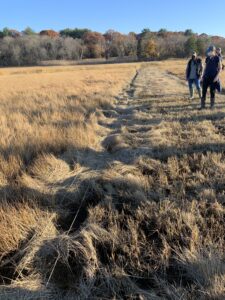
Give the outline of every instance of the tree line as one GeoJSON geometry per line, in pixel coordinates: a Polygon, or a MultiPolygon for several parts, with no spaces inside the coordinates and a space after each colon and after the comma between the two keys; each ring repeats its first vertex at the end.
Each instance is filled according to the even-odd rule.
{"type": "Polygon", "coordinates": [[[132,32],[128,34],[123,34],[113,30],[109,30],[104,34],[86,29],[81,29],[77,28],[73,29],[64,29],[58,32],[51,30],[43,30],[37,33],[29,27],[21,32],[6,28],[0,31],[0,66],[7,66],[35,65],[45,60],[78,60],[94,58],[103,58],[108,59],[112,57],[117,57],[121,58],[130,57],[134,59],[147,60],[173,58],[183,58],[189,56],[192,51],[196,51],[203,56],[207,47],[213,43],[225,50],[225,39],[221,37],[204,34],[199,35],[194,33],[190,28],[183,32],[172,32],[165,29],[161,29],[157,32],[152,32],[149,28],[145,29],[139,34],[132,32]]]}

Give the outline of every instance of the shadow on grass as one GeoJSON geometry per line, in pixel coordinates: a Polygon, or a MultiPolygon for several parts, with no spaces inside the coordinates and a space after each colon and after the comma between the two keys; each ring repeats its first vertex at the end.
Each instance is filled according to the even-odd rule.
{"type": "MultiPolygon", "coordinates": [[[[144,191],[142,186],[127,179],[123,181],[117,178],[113,178],[106,179],[99,177],[93,177],[77,182],[75,174],[69,178],[60,182],[60,187],[53,196],[50,192],[45,194],[34,188],[24,187],[20,187],[13,192],[11,186],[5,187],[0,191],[0,195],[3,195],[4,200],[12,200],[14,195],[15,200],[28,201],[37,201],[43,209],[54,211],[58,214],[57,225],[58,229],[64,232],[70,229],[72,233],[78,231],[85,223],[88,217],[88,209],[96,206],[104,200],[113,199],[113,204],[115,209],[118,213],[122,213],[125,206],[130,205],[135,210],[140,204],[134,196],[137,191],[144,200],[148,191],[144,191]],[[73,192],[67,190],[67,186],[77,185],[77,189],[73,192]]],[[[167,162],[169,158],[175,156],[181,158],[184,156],[198,154],[205,155],[209,152],[225,154],[225,143],[208,143],[187,146],[182,148],[163,146],[153,147],[125,148],[112,153],[105,151],[99,152],[89,148],[76,149],[71,145],[57,151],[50,148],[45,151],[48,154],[52,153],[57,156],[71,166],[76,163],[90,171],[94,171],[103,172],[110,169],[114,163],[118,162],[132,166],[134,166],[139,158],[144,156],[148,158],[156,159],[162,162],[167,162]],[[65,152],[69,149],[70,153],[69,158],[66,157],[65,152]]],[[[141,119],[135,119],[131,114],[136,110],[145,112],[151,109],[142,105],[139,107],[134,107],[129,114],[121,115],[127,111],[120,111],[120,115],[115,122],[109,125],[112,128],[120,128],[121,126],[148,125],[159,125],[163,118],[141,119]]],[[[213,114],[199,115],[191,117],[177,118],[180,123],[196,122],[201,122],[205,120],[218,121],[225,119],[225,113],[219,112],[213,114]]],[[[15,270],[11,261],[5,268],[7,269],[0,269],[0,278],[4,282],[4,278],[8,277],[9,283],[13,278],[15,270]]],[[[17,288],[14,293],[28,294],[32,297],[40,297],[40,291],[32,292],[25,289],[17,288]]],[[[162,108],[166,111],[168,108],[168,113],[175,112],[188,109],[189,105],[181,105],[175,108],[172,106],[162,108]]],[[[152,278],[135,280],[138,285],[145,287],[152,282],[152,278]]],[[[198,186],[188,191],[195,198],[203,187],[198,186]]],[[[221,192],[225,190],[225,185],[221,182],[213,187],[221,192]]],[[[65,121],[54,124],[56,126],[67,127],[71,124],[65,121]]],[[[34,155],[31,161],[30,157],[24,163],[28,165],[37,157],[34,155]]],[[[166,199],[170,195],[166,187],[164,193],[166,199]]],[[[59,272],[60,276],[66,276],[59,272]]],[[[176,279],[180,281],[180,276],[176,279]]],[[[158,95],[159,98],[163,95],[158,95]]]]}

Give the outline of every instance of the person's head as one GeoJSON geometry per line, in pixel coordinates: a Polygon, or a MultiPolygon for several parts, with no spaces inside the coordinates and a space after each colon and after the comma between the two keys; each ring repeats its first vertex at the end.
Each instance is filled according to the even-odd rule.
{"type": "Polygon", "coordinates": [[[207,52],[207,56],[212,57],[210,56],[215,56],[216,54],[216,47],[213,45],[212,45],[208,48],[207,52]]]}
{"type": "Polygon", "coordinates": [[[197,58],[197,54],[194,50],[192,53],[192,59],[196,60],[195,59],[197,58]]]}
{"type": "Polygon", "coordinates": [[[223,54],[222,53],[222,49],[221,48],[217,48],[216,50],[216,54],[219,55],[223,54]]]}

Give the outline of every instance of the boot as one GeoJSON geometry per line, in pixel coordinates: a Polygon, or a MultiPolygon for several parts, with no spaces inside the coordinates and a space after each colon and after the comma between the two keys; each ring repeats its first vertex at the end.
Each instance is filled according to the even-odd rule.
{"type": "Polygon", "coordinates": [[[211,109],[213,109],[215,105],[215,98],[211,98],[210,101],[211,105],[210,106],[211,109]]]}
{"type": "Polygon", "coordinates": [[[190,97],[189,98],[191,101],[194,97],[193,96],[194,92],[193,87],[189,87],[190,97]]]}
{"type": "Polygon", "coordinates": [[[198,89],[199,100],[200,98],[201,100],[202,96],[201,89],[198,89]]]}
{"type": "Polygon", "coordinates": [[[201,101],[201,105],[200,110],[205,109],[205,100],[202,96],[201,101]]]}

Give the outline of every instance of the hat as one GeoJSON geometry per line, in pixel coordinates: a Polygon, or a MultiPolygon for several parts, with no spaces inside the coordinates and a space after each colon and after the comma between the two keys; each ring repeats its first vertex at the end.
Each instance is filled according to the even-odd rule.
{"type": "Polygon", "coordinates": [[[214,52],[215,54],[216,51],[216,47],[213,45],[212,45],[207,49],[206,54],[206,56],[212,55],[210,54],[214,52]]]}
{"type": "Polygon", "coordinates": [[[212,45],[208,48],[207,52],[215,52],[216,51],[216,47],[213,45],[212,45]]]}
{"type": "Polygon", "coordinates": [[[192,53],[193,56],[197,56],[197,54],[194,50],[192,53]]]}

